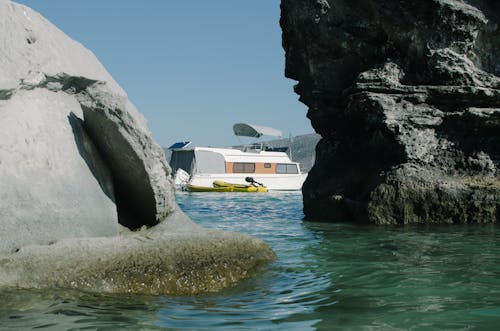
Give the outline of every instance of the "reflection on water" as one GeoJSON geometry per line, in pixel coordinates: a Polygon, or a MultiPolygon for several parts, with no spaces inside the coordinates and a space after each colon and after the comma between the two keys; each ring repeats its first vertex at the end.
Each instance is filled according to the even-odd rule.
{"type": "Polygon", "coordinates": [[[147,330],[151,329],[170,330],[318,330],[349,329],[356,330],[461,329],[496,330],[500,322],[500,231],[496,225],[376,227],[345,224],[302,223],[301,195],[294,193],[238,194],[179,194],[178,202],[188,215],[202,226],[252,234],[266,240],[280,257],[258,276],[219,293],[193,297],[155,297],[102,295],[59,291],[45,292],[12,290],[0,293],[0,330],[40,328],[50,330],[92,329],[105,330],[147,330]]]}

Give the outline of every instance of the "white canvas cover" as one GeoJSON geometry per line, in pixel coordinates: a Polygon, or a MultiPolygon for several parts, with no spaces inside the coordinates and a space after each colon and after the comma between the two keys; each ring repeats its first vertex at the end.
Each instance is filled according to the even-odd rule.
{"type": "Polygon", "coordinates": [[[201,174],[218,174],[225,173],[225,160],[223,155],[219,153],[210,151],[195,150],[195,168],[196,166],[195,172],[201,174]]]}
{"type": "Polygon", "coordinates": [[[236,123],[233,127],[234,134],[237,136],[241,136],[252,137],[258,138],[264,135],[282,137],[282,132],[278,130],[273,128],[243,123],[236,123]]]}

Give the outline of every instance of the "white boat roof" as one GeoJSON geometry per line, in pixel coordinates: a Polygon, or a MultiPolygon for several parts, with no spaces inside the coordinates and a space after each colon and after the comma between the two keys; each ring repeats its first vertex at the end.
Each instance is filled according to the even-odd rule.
{"type": "Polygon", "coordinates": [[[190,150],[198,151],[202,151],[213,152],[221,154],[227,162],[260,162],[283,163],[295,163],[297,162],[292,162],[287,154],[283,152],[266,151],[244,152],[238,149],[224,148],[200,147],[195,147],[190,150]]]}
{"type": "Polygon", "coordinates": [[[240,136],[253,137],[258,138],[264,135],[282,137],[282,132],[276,129],[268,127],[255,125],[251,124],[241,123],[237,123],[233,125],[233,131],[236,136],[240,136]]]}

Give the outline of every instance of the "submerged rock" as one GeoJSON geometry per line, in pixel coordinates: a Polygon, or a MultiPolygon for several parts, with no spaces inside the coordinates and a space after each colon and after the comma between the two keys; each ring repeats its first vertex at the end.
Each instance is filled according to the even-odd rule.
{"type": "Polygon", "coordinates": [[[286,76],[298,81],[295,90],[308,108],[308,118],[322,138],[317,148],[316,162],[304,185],[304,212],[309,220],[354,220],[379,224],[496,222],[500,217],[500,62],[497,56],[500,46],[500,3],[486,0],[364,1],[322,0],[307,2],[295,0],[283,0],[281,22],[286,60],[286,76]]]}
{"type": "Polygon", "coordinates": [[[175,202],[168,164],[160,147],[152,139],[145,120],[118,85],[90,51],[71,39],[31,9],[5,0],[0,1],[0,129],[0,287],[69,287],[94,291],[187,294],[216,290],[245,277],[260,264],[273,259],[274,254],[265,243],[249,236],[206,230],[197,226],[182,214],[175,202]]]}
{"type": "Polygon", "coordinates": [[[124,235],[107,238],[82,238],[61,240],[51,245],[25,247],[15,253],[0,259],[0,287],[31,288],[43,289],[54,288],[76,289],[94,292],[188,295],[217,291],[251,275],[262,265],[276,257],[264,242],[248,235],[218,231],[210,231],[192,225],[185,215],[180,211],[176,211],[164,222],[152,228],[124,235]]]}

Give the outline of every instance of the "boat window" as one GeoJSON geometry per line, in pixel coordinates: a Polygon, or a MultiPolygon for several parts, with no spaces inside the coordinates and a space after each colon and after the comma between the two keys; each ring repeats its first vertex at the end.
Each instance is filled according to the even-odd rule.
{"type": "Polygon", "coordinates": [[[271,163],[264,163],[264,168],[271,168],[271,163]]]}
{"type": "Polygon", "coordinates": [[[247,163],[235,162],[237,163],[233,163],[233,165],[232,169],[233,173],[254,173],[255,171],[255,163],[247,163]]]}
{"type": "Polygon", "coordinates": [[[296,164],[277,164],[276,167],[276,173],[281,174],[298,174],[298,169],[296,164]]]}

